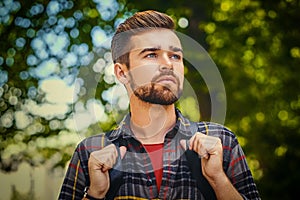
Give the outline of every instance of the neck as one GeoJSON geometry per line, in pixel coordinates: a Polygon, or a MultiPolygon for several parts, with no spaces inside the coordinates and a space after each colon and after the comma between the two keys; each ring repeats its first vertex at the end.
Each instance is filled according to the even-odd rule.
{"type": "Polygon", "coordinates": [[[174,104],[170,105],[160,105],[147,103],[140,100],[135,97],[132,97],[136,99],[131,99],[130,103],[131,119],[131,129],[136,137],[141,143],[146,144],[152,144],[163,143],[165,136],[168,131],[174,127],[176,120],[175,108],[174,104]]]}

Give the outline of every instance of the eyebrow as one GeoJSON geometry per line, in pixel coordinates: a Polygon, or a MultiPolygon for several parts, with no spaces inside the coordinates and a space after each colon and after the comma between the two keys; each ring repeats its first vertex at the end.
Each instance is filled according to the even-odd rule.
{"type": "Polygon", "coordinates": [[[139,52],[139,56],[140,55],[146,52],[154,52],[162,49],[160,48],[162,47],[149,47],[151,48],[147,48],[141,49],[143,50],[139,52]]]}
{"type": "MultiPolygon", "coordinates": [[[[146,52],[154,52],[162,49],[161,48],[160,46],[156,47],[153,47],[141,49],[143,50],[139,52],[139,56],[140,55],[146,52]]],[[[179,52],[183,53],[183,50],[182,49],[178,47],[170,46],[169,49],[170,51],[179,52]]]]}
{"type": "Polygon", "coordinates": [[[170,50],[175,52],[179,52],[183,53],[183,50],[182,49],[178,47],[170,46],[169,48],[170,50]]]}

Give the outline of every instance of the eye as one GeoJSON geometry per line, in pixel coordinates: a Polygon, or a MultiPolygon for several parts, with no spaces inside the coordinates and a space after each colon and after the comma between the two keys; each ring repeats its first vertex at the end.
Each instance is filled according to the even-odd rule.
{"type": "Polygon", "coordinates": [[[175,54],[173,54],[169,57],[172,59],[177,60],[181,60],[181,55],[175,54]]]}
{"type": "Polygon", "coordinates": [[[157,54],[155,53],[150,53],[146,55],[145,58],[156,58],[157,56],[157,54]]]}

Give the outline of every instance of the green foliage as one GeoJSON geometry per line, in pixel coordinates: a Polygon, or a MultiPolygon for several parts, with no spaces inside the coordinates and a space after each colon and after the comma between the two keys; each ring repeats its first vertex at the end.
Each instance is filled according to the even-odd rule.
{"type": "Polygon", "coordinates": [[[0,54],[0,169],[7,171],[16,170],[19,163],[25,160],[34,166],[44,163],[48,159],[52,160],[54,166],[63,166],[73,153],[76,143],[87,135],[95,134],[107,130],[115,124],[118,117],[113,110],[108,98],[101,94],[105,91],[111,89],[115,82],[106,66],[111,64],[107,48],[102,40],[107,40],[114,31],[114,25],[130,14],[121,1],[119,3],[114,0],[108,1],[74,1],[70,0],[52,1],[45,0],[33,1],[15,1],[5,0],[0,2],[1,15],[0,20],[1,47],[0,54]],[[85,129],[90,126],[89,131],[85,129]]]}
{"type": "Polygon", "coordinates": [[[290,199],[296,195],[297,185],[295,181],[300,177],[300,173],[295,171],[295,166],[299,166],[298,162],[300,149],[294,144],[300,141],[299,127],[300,123],[298,102],[299,102],[299,72],[300,57],[298,53],[300,42],[299,38],[300,34],[296,19],[300,17],[295,10],[299,10],[299,1],[278,1],[274,2],[256,1],[215,1],[214,8],[211,16],[212,20],[208,23],[204,23],[200,26],[208,33],[207,42],[210,46],[209,50],[213,58],[222,71],[223,77],[229,98],[228,107],[227,124],[244,139],[244,149],[249,155],[248,160],[251,165],[264,199],[275,199],[279,197],[283,199],[290,199]]]}
{"type": "MultiPolygon", "coordinates": [[[[171,0],[162,2],[158,0],[148,1],[129,0],[126,2],[120,1],[116,4],[107,4],[108,1],[76,1],[68,0],[54,1],[40,0],[32,2],[4,0],[0,5],[6,12],[0,18],[0,31],[1,39],[0,66],[0,169],[8,171],[16,170],[19,162],[26,161],[34,166],[49,160],[53,161],[53,166],[63,166],[70,157],[77,142],[84,137],[110,129],[120,118],[127,106],[123,90],[115,84],[108,67],[110,63],[108,49],[98,43],[106,38],[103,33],[109,35],[113,33],[116,24],[137,10],[153,9],[165,12],[173,17],[177,24],[177,30],[186,34],[200,43],[209,53],[220,70],[226,88],[227,104],[226,125],[236,133],[245,152],[263,199],[294,199],[297,192],[298,181],[300,177],[299,167],[300,149],[299,145],[300,137],[300,78],[300,32],[298,24],[300,18],[299,1],[291,0],[262,1],[238,0],[189,1],[171,0]],[[49,85],[59,94],[63,92],[59,87],[73,88],[75,97],[71,98],[66,93],[53,97],[49,95],[49,85]],[[95,114],[88,112],[94,107],[100,115],[95,115],[95,119],[78,117],[95,114]],[[115,6],[112,10],[118,12],[106,12],[108,6],[115,6]],[[69,83],[65,85],[58,81],[51,83],[50,78],[69,83]],[[92,36],[96,29],[99,37],[92,36]],[[110,99],[110,94],[116,98],[110,99]]],[[[195,112],[198,103],[200,107],[200,118],[209,121],[211,101],[208,91],[199,74],[187,63],[186,70],[186,78],[197,93],[197,100],[189,97],[183,100],[180,106],[185,114],[194,119],[199,118],[199,112],[195,112]]]]}

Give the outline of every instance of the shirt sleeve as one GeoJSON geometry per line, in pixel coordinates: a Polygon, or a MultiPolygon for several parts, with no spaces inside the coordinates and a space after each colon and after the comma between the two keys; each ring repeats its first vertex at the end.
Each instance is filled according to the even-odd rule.
{"type": "Polygon", "coordinates": [[[74,153],[69,164],[61,189],[58,199],[62,200],[69,199],[78,199],[78,200],[83,198],[84,190],[84,189],[86,185],[86,180],[83,169],[82,164],[83,164],[80,158],[78,150],[78,146],[74,153]]]}
{"type": "Polygon", "coordinates": [[[246,157],[239,143],[235,134],[231,131],[225,127],[219,124],[210,122],[208,123],[200,123],[200,131],[205,131],[208,135],[220,138],[222,142],[223,148],[223,169],[227,176],[230,180],[233,185],[241,195],[245,199],[258,200],[260,199],[258,191],[251,172],[246,160],[246,157]]]}
{"type": "Polygon", "coordinates": [[[102,149],[106,145],[105,134],[98,134],[100,135],[93,136],[85,139],[79,143],[72,157],[68,166],[67,172],[66,172],[58,199],[61,200],[69,199],[80,200],[83,198],[84,192],[85,187],[90,185],[88,170],[88,160],[91,152],[102,149]]]}
{"type": "Polygon", "coordinates": [[[234,186],[243,197],[245,199],[260,199],[258,191],[251,172],[246,160],[246,157],[235,135],[230,131],[224,128],[223,136],[224,168],[227,175],[234,186]]]}

